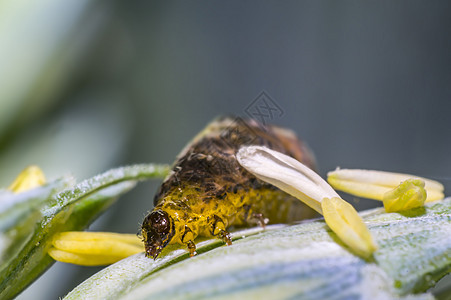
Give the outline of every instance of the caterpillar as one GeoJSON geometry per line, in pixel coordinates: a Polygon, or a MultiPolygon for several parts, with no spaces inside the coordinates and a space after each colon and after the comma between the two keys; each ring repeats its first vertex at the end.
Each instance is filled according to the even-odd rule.
{"type": "Polygon", "coordinates": [[[246,145],[260,145],[290,155],[315,170],[315,163],[313,155],[303,142],[301,142],[291,130],[271,125],[266,126],[252,119],[222,117],[212,122],[189,143],[177,157],[170,172],[163,182],[155,196],[153,210],[144,218],[141,229],[146,256],[156,259],[164,247],[170,243],[178,243],[187,246],[191,256],[197,255],[194,241],[197,236],[217,237],[223,240],[228,246],[233,242],[227,228],[257,224],[264,226],[268,220],[272,223],[283,222],[293,219],[309,218],[315,214],[313,210],[277,188],[258,179],[239,165],[235,156],[240,147],[246,145]]]}

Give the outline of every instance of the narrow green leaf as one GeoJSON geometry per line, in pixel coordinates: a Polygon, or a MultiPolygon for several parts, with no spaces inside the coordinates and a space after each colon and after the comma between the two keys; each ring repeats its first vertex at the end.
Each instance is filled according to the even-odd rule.
{"type": "Polygon", "coordinates": [[[7,190],[0,191],[0,271],[4,268],[12,258],[13,259],[23,246],[24,242],[31,236],[36,223],[42,216],[40,209],[50,202],[52,197],[58,192],[70,186],[73,181],[73,178],[61,178],[40,187],[32,189],[28,191],[19,193],[13,193],[7,190]]]}
{"type": "Polygon", "coordinates": [[[0,273],[0,299],[9,299],[14,297],[32,282],[54,262],[47,254],[53,235],[61,231],[76,230],[81,230],[91,223],[97,216],[113,203],[116,198],[133,187],[138,180],[165,176],[168,171],[167,165],[147,165],[143,164],[115,169],[106,172],[78,184],[73,188],[59,193],[48,201],[47,205],[40,210],[42,216],[35,224],[33,233],[19,252],[0,273]]]}
{"type": "MultiPolygon", "coordinates": [[[[65,297],[69,299],[197,299],[201,298],[238,299],[254,298],[303,299],[433,299],[432,294],[410,294],[424,292],[443,276],[451,272],[451,197],[443,201],[432,203],[421,209],[414,209],[401,213],[385,213],[382,208],[363,212],[362,216],[379,246],[372,259],[367,261],[352,254],[329,229],[321,219],[294,225],[274,228],[270,226],[263,232],[234,241],[232,246],[226,247],[216,240],[205,240],[202,245],[209,249],[191,259],[184,249],[170,249],[155,261],[138,254],[123,260],[99,272],[81,284],[65,297]]],[[[244,231],[234,233],[235,237],[248,234],[244,231]]]]}

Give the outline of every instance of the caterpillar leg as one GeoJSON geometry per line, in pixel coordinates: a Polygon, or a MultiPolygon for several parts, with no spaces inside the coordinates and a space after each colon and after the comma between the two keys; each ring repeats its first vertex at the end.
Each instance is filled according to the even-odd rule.
{"type": "Polygon", "coordinates": [[[187,247],[190,253],[190,257],[192,257],[196,255],[197,255],[196,248],[196,247],[195,243],[191,240],[187,242],[187,247]]]}
{"type": "Polygon", "coordinates": [[[193,232],[189,227],[185,225],[185,230],[182,236],[182,242],[187,245],[188,250],[189,250],[191,258],[197,254],[196,250],[196,246],[194,242],[193,241],[195,237],[194,233],[193,232]]]}
{"type": "Polygon", "coordinates": [[[244,220],[249,224],[257,224],[263,228],[265,228],[265,226],[268,222],[269,221],[266,217],[265,219],[262,213],[259,213],[253,212],[250,205],[246,205],[243,207],[245,212],[244,215],[244,220]]]}
{"type": "Polygon", "coordinates": [[[225,230],[220,230],[219,234],[218,235],[226,244],[228,246],[232,245],[232,241],[230,233],[225,230]]]}
{"type": "Polygon", "coordinates": [[[268,223],[268,219],[264,217],[262,213],[253,213],[249,216],[248,221],[257,223],[258,225],[264,229],[267,223],[268,223]]]}
{"type": "Polygon", "coordinates": [[[220,238],[229,246],[232,245],[232,241],[230,233],[226,230],[226,226],[223,220],[219,217],[215,215],[213,217],[211,228],[212,228],[211,232],[213,236],[216,236],[220,238]]]}

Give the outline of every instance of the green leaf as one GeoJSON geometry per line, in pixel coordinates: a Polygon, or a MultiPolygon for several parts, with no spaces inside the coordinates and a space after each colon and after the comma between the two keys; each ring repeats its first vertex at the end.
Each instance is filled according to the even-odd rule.
{"type": "Polygon", "coordinates": [[[72,188],[59,193],[46,201],[46,205],[40,209],[41,218],[33,225],[33,232],[18,254],[0,272],[0,299],[9,299],[14,297],[46,270],[55,261],[46,254],[54,234],[62,231],[81,230],[91,223],[101,213],[113,203],[118,196],[134,187],[137,181],[157,177],[165,177],[169,168],[165,165],[150,165],[138,165],[114,169],[84,181],[72,188]]]}
{"type": "Polygon", "coordinates": [[[451,272],[451,197],[440,202],[432,203],[425,208],[411,210],[401,213],[385,213],[383,209],[370,210],[361,214],[378,244],[379,248],[369,262],[352,254],[321,219],[288,226],[268,226],[266,230],[254,229],[234,232],[234,245],[227,247],[217,240],[208,240],[198,243],[199,255],[190,259],[187,251],[174,245],[154,261],[141,254],[134,255],[98,272],[70,292],[65,299],[93,298],[98,299],[124,298],[129,299],[192,299],[206,298],[237,299],[255,298],[325,299],[433,299],[432,294],[410,294],[424,292],[443,276],[451,272]]]}
{"type": "Polygon", "coordinates": [[[13,193],[7,190],[0,191],[0,270],[3,270],[22,248],[29,237],[32,235],[35,225],[42,217],[40,209],[46,205],[56,193],[71,185],[72,178],[62,178],[37,188],[21,193],[13,193]]]}

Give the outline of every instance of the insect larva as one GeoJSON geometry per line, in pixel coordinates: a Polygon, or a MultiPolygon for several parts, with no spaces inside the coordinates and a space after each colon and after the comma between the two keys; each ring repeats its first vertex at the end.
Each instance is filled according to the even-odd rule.
{"type": "Polygon", "coordinates": [[[308,166],[314,169],[314,159],[311,153],[292,131],[274,126],[264,126],[254,120],[223,118],[211,123],[188,144],[178,156],[170,173],[164,181],[154,199],[154,210],[144,218],[141,231],[146,251],[146,256],[156,258],[164,247],[171,242],[186,245],[192,256],[196,254],[194,239],[198,236],[219,237],[228,245],[232,244],[230,235],[227,230],[230,226],[241,226],[256,223],[264,226],[266,217],[272,222],[285,222],[293,211],[293,203],[301,207],[301,219],[315,215],[313,211],[277,188],[258,179],[241,167],[235,158],[235,154],[242,145],[262,145],[294,157],[308,166]]]}

